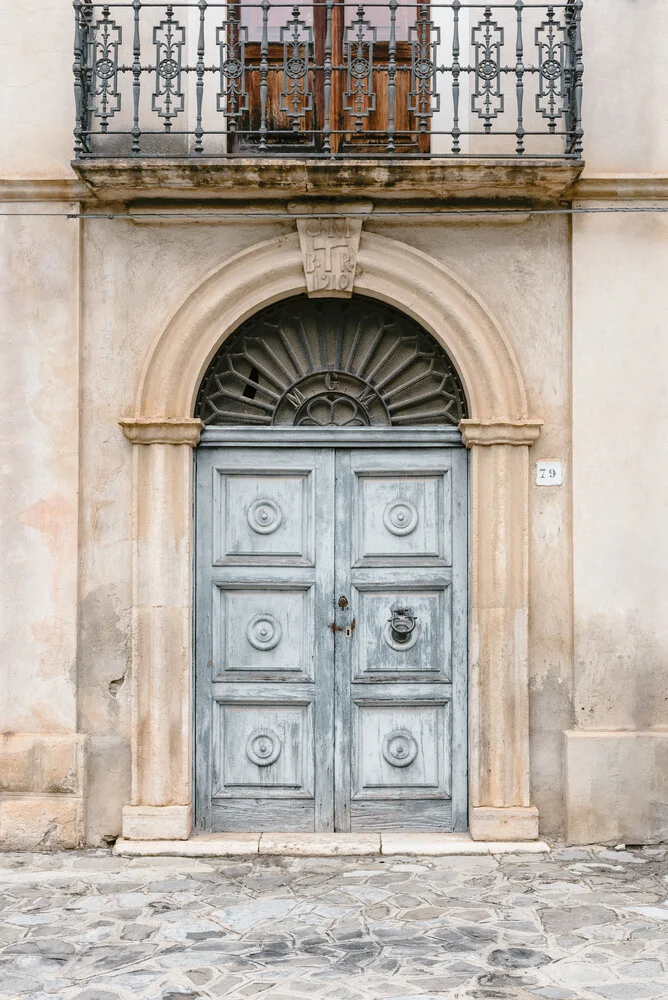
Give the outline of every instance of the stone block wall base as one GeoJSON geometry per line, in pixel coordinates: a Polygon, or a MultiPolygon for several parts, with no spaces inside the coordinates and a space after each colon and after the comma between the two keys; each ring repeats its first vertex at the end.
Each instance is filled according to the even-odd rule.
{"type": "Polygon", "coordinates": [[[14,733],[0,736],[0,794],[6,793],[60,794],[79,796],[83,794],[85,757],[84,752],[86,737],[80,734],[14,733]]]}
{"type": "Polygon", "coordinates": [[[28,850],[41,851],[79,848],[83,845],[84,833],[84,814],[82,797],[70,795],[32,795],[17,797],[0,797],[0,850],[28,850]]]}
{"type": "Polygon", "coordinates": [[[492,807],[473,807],[470,812],[470,832],[474,841],[529,841],[538,839],[538,829],[539,819],[537,807],[523,807],[502,808],[492,807]]]}
{"type": "Polygon", "coordinates": [[[191,832],[191,805],[160,806],[128,805],[123,808],[122,827],[123,838],[127,840],[187,840],[191,832]]]}
{"type": "Polygon", "coordinates": [[[565,731],[567,835],[567,840],[574,844],[613,843],[642,844],[668,840],[668,731],[592,731],[565,731]]]}

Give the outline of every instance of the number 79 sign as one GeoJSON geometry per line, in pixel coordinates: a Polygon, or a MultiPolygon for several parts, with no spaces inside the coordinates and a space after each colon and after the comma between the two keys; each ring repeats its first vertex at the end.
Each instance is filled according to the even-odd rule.
{"type": "Polygon", "coordinates": [[[541,486],[562,486],[564,481],[563,467],[562,463],[558,461],[540,461],[536,463],[536,485],[541,486]]]}

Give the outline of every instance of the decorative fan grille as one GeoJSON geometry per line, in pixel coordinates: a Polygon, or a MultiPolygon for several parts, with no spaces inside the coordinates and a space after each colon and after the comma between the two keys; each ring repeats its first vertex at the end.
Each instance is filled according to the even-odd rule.
{"type": "Polygon", "coordinates": [[[247,320],[215,355],[205,375],[198,396],[196,413],[206,425],[385,426],[420,425],[457,425],[466,414],[466,400],[460,380],[449,358],[432,337],[407,316],[390,307],[365,298],[311,300],[301,295],[269,307],[247,320]]]}

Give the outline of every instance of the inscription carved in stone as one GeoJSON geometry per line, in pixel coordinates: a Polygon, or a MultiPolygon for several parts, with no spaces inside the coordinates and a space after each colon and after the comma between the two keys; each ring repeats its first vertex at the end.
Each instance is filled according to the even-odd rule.
{"type": "Polygon", "coordinates": [[[360,237],[364,216],[354,217],[343,215],[339,218],[326,217],[323,210],[323,217],[297,219],[308,297],[350,297],[353,291],[360,237]]]}

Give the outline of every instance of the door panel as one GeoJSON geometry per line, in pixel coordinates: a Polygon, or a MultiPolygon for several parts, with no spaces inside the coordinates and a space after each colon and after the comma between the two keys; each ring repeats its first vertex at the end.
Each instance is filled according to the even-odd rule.
{"type": "Polygon", "coordinates": [[[439,679],[449,682],[451,655],[451,596],[449,583],[439,588],[405,587],[398,588],[395,580],[387,585],[371,589],[366,585],[353,588],[353,609],[357,624],[355,641],[351,649],[353,680],[373,680],[390,675],[392,680],[405,680],[416,674],[424,674],[428,680],[439,679]],[[417,617],[415,628],[409,640],[404,643],[393,641],[389,619],[391,610],[404,604],[408,605],[417,617]]]}
{"type": "Polygon", "coordinates": [[[268,151],[322,152],[329,141],[330,151],[366,154],[387,151],[390,139],[396,153],[429,152],[432,98],[417,64],[429,63],[432,30],[428,5],[391,7],[390,3],[359,5],[335,0],[331,8],[322,0],[295,6],[277,4],[269,5],[265,48],[262,4],[230,5],[226,31],[227,67],[231,74],[226,85],[228,117],[232,147],[240,153],[252,151],[262,141],[268,151]]]}
{"type": "Polygon", "coordinates": [[[237,797],[294,797],[313,798],[313,738],[312,701],[302,704],[291,703],[266,705],[245,700],[241,703],[228,700],[216,703],[215,730],[224,736],[217,744],[213,788],[214,798],[233,794],[237,797]]]}
{"type": "Polygon", "coordinates": [[[214,561],[216,565],[249,564],[313,565],[314,542],[313,493],[315,486],[313,472],[309,470],[293,475],[265,472],[258,463],[255,470],[218,469],[214,479],[214,561]]]}
{"type": "Polygon", "coordinates": [[[202,830],[313,830],[466,829],[466,455],[457,448],[201,448],[197,454],[196,623],[196,755],[197,825],[202,830]]]}
{"type": "Polygon", "coordinates": [[[360,474],[355,477],[353,503],[357,512],[358,542],[356,565],[390,565],[398,563],[415,563],[416,559],[446,566],[450,561],[450,481],[447,473],[433,476],[387,476],[377,473],[360,474]]]}
{"type": "Polygon", "coordinates": [[[314,586],[258,586],[227,586],[215,584],[213,599],[213,679],[217,680],[239,671],[250,674],[256,679],[258,674],[270,674],[269,679],[277,679],[276,674],[284,675],[286,679],[313,680],[313,660],[311,651],[314,640],[313,620],[314,612],[314,586]]]}
{"type": "Polygon", "coordinates": [[[353,718],[354,754],[352,765],[353,782],[352,799],[372,799],[441,798],[449,795],[449,778],[450,762],[445,750],[449,747],[449,703],[431,704],[417,706],[410,701],[406,703],[394,702],[390,706],[368,703],[366,697],[360,696],[356,702],[353,718]]]}

